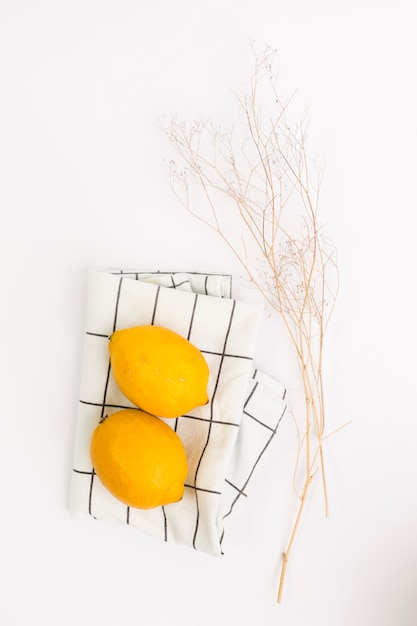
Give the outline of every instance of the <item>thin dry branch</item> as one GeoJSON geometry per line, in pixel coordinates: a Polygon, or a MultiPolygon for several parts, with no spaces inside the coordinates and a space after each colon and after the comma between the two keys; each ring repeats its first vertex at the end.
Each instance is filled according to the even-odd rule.
{"type": "Polygon", "coordinates": [[[287,547],[283,555],[278,597],[281,601],[288,562],[312,481],[320,474],[327,517],[329,509],[323,443],[327,437],[323,367],[326,331],[335,306],[339,282],[336,250],[319,222],[319,200],[323,174],[318,164],[310,159],[306,147],[308,118],[305,114],[293,128],[287,121],[287,113],[294,96],[283,102],[278,93],[273,50],[267,47],[259,53],[255,53],[255,67],[249,83],[249,92],[237,96],[241,121],[233,131],[222,128],[206,117],[191,123],[180,123],[176,117],[172,118],[164,131],[178,158],[167,163],[172,189],[186,210],[217,233],[241,263],[251,283],[262,295],[270,308],[281,316],[297,356],[304,399],[304,427],[297,454],[296,470],[303,473],[299,507],[287,547]],[[227,226],[234,220],[238,227],[231,234],[227,226]],[[207,210],[202,210],[201,197],[207,210]]]}

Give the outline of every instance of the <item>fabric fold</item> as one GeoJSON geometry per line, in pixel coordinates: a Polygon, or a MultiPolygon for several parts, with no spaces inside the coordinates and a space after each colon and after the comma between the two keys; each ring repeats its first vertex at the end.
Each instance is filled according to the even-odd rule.
{"type": "Polygon", "coordinates": [[[225,531],[246,498],[252,477],[275,434],[286,408],[285,388],[255,368],[253,361],[263,306],[233,299],[231,291],[232,281],[230,275],[175,272],[89,271],[86,328],[77,419],[70,503],[72,515],[85,515],[111,522],[128,524],[163,540],[185,545],[215,555],[221,555],[225,531]],[[155,324],[170,328],[188,339],[204,354],[210,369],[208,404],[176,419],[164,419],[182,439],[187,454],[189,470],[182,502],[145,511],[125,506],[111,495],[101,484],[91,465],[89,446],[92,433],[101,418],[121,408],[133,406],[123,395],[113,380],[108,352],[108,336],[115,330],[143,324],[155,324]]]}

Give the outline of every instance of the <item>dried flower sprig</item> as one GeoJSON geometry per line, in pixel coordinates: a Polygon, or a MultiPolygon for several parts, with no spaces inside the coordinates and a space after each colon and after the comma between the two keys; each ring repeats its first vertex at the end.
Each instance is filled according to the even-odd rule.
{"type": "Polygon", "coordinates": [[[337,297],[339,282],[336,249],[320,225],[318,211],[323,169],[317,160],[312,160],[306,151],[307,115],[303,114],[298,122],[290,125],[288,117],[293,96],[284,103],[279,96],[277,88],[277,73],[274,67],[275,51],[267,45],[260,53],[254,51],[255,65],[248,90],[237,97],[240,117],[238,124],[231,129],[225,128],[205,116],[190,123],[180,122],[174,115],[163,129],[178,158],[166,162],[173,191],[186,209],[218,234],[241,263],[251,283],[263,296],[269,308],[278,313],[283,321],[295,350],[300,371],[305,408],[295,474],[302,472],[301,488],[297,490],[299,505],[291,535],[283,555],[277,601],[281,602],[287,565],[312,481],[320,475],[323,489],[326,517],[329,509],[323,446],[326,437],[325,400],[323,378],[324,341],[328,325],[337,297]]]}

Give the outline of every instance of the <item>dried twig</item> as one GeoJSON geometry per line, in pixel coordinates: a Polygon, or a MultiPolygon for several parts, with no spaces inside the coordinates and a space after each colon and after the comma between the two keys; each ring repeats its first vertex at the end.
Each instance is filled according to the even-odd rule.
{"type": "Polygon", "coordinates": [[[209,117],[185,124],[174,116],[163,130],[175,150],[177,158],[166,163],[174,193],[189,212],[216,232],[239,260],[253,285],[264,297],[269,307],[281,316],[293,345],[299,364],[305,401],[304,432],[299,445],[297,467],[303,466],[302,487],[299,494],[300,503],[291,535],[282,559],[282,568],[277,601],[282,599],[283,585],[289,557],[312,481],[319,474],[323,489],[326,517],[329,509],[323,445],[326,436],[325,403],[323,377],[324,338],[337,296],[339,282],[335,247],[326,235],[318,219],[319,198],[323,172],[319,164],[309,158],[306,149],[307,115],[293,126],[287,120],[291,99],[282,103],[276,87],[277,76],[273,66],[275,51],[267,47],[255,56],[255,65],[248,92],[237,96],[241,118],[232,130],[215,124],[209,117]],[[301,453],[305,463],[300,464],[301,453]]]}

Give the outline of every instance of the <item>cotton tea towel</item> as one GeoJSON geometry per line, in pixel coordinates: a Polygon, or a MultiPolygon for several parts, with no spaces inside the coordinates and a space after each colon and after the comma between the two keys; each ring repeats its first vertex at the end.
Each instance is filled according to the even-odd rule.
{"type": "Polygon", "coordinates": [[[274,436],[286,409],[285,388],[270,377],[254,368],[253,359],[263,306],[239,301],[231,296],[231,276],[194,273],[149,273],[133,271],[90,271],[88,278],[86,329],[77,420],[71,491],[71,511],[73,515],[87,515],[110,522],[128,524],[165,541],[185,545],[213,555],[222,555],[224,534],[247,495],[253,474],[274,436]],[[148,510],[141,510],[126,506],[111,495],[100,482],[91,465],[89,449],[92,432],[103,417],[121,409],[133,406],[120,391],[112,376],[108,350],[108,337],[114,330],[144,324],[153,324],[168,327],[184,336],[204,354],[210,369],[208,404],[176,419],[164,419],[182,439],[187,455],[189,469],[184,496],[180,502],[148,510]]]}

